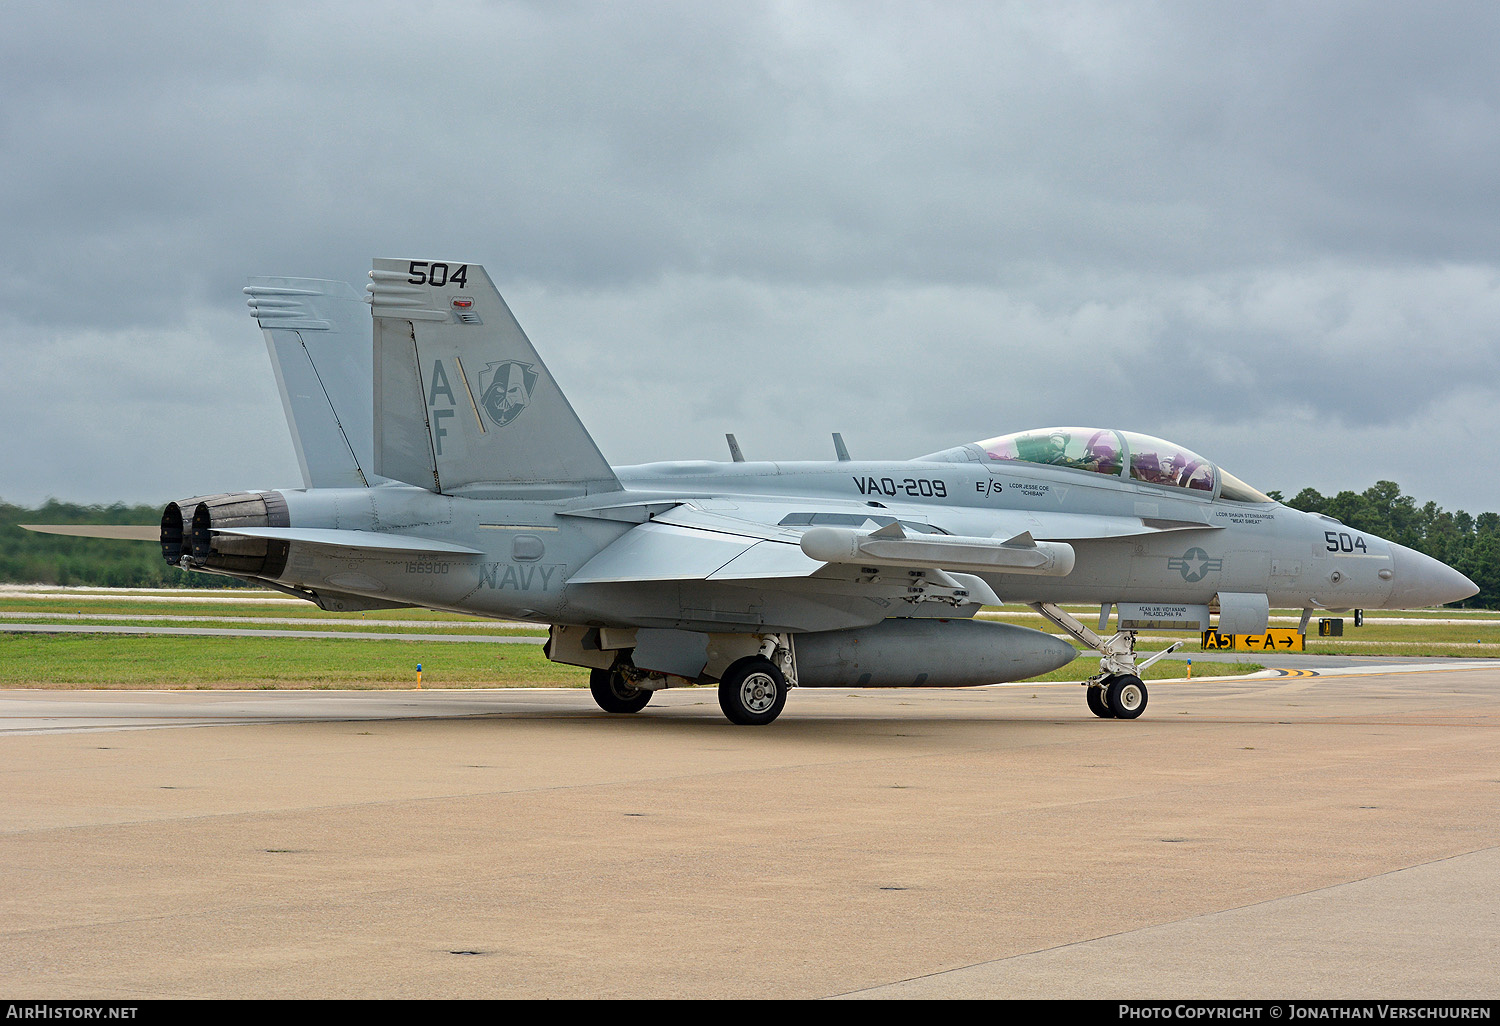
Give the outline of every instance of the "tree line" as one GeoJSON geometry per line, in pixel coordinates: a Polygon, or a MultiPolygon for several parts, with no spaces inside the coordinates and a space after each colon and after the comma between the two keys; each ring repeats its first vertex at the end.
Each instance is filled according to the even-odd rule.
{"type": "Polygon", "coordinates": [[[221,575],[185,572],[166,563],[159,545],[145,542],[82,538],[28,532],[17,526],[23,523],[56,524],[160,525],[161,507],[142,505],[82,505],[51,500],[33,509],[0,501],[0,583],[143,588],[206,588],[245,587],[244,582],[221,575]]]}
{"type": "Polygon", "coordinates": [[[1419,506],[1415,499],[1402,493],[1397,483],[1382,480],[1364,492],[1342,491],[1329,498],[1307,487],[1288,500],[1275,490],[1267,494],[1295,509],[1327,515],[1356,530],[1371,533],[1436,558],[1468,576],[1480,589],[1477,595],[1452,606],[1491,609],[1500,608],[1500,515],[1486,511],[1475,516],[1461,510],[1449,513],[1430,501],[1419,506]]]}
{"type": "MultiPolygon", "coordinates": [[[[51,500],[36,509],[0,502],[0,582],[121,587],[237,587],[242,582],[221,575],[188,573],[166,564],[157,545],[38,534],[18,529],[21,523],[78,524],[158,524],[160,507],[137,505],[81,505],[51,500]]],[[[1420,505],[1394,482],[1381,481],[1362,493],[1343,491],[1329,497],[1307,487],[1288,500],[1275,490],[1267,494],[1293,508],[1327,515],[1356,530],[1371,533],[1432,556],[1467,575],[1481,591],[1457,606],[1492,609],[1500,608],[1500,515],[1486,511],[1475,516],[1461,510],[1449,513],[1430,501],[1420,505]]]]}

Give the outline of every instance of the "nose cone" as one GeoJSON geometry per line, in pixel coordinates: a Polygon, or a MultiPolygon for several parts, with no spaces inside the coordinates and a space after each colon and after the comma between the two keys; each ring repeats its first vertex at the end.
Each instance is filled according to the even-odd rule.
{"type": "Polygon", "coordinates": [[[1393,589],[1385,604],[1389,608],[1408,608],[1440,605],[1461,600],[1477,593],[1479,589],[1469,578],[1436,559],[1398,544],[1390,543],[1393,573],[1393,589]]]}

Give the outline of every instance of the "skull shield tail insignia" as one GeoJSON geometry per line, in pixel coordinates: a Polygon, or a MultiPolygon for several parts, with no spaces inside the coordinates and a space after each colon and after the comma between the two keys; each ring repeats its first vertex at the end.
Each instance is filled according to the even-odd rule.
{"type": "Polygon", "coordinates": [[[481,404],[493,423],[498,427],[506,426],[522,413],[529,404],[539,375],[533,365],[511,360],[488,364],[480,374],[481,404]]]}

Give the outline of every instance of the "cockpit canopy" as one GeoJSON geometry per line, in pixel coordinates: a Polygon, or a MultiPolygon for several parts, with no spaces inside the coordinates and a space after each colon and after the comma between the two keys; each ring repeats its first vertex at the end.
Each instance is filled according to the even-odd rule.
{"type": "Polygon", "coordinates": [[[1156,485],[1184,489],[1235,501],[1263,503],[1273,500],[1185,447],[1148,435],[1109,429],[1061,427],[1016,432],[976,443],[985,460],[1022,462],[1063,467],[1156,485]]]}

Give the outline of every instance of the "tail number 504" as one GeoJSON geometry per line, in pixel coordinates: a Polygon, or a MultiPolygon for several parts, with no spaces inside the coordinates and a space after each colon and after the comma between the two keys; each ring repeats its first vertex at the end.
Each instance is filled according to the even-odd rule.
{"type": "Polygon", "coordinates": [[[418,285],[424,284],[439,288],[452,284],[456,285],[461,289],[466,288],[467,278],[467,264],[460,265],[456,270],[450,270],[449,264],[441,262],[410,261],[408,283],[418,285]]]}

